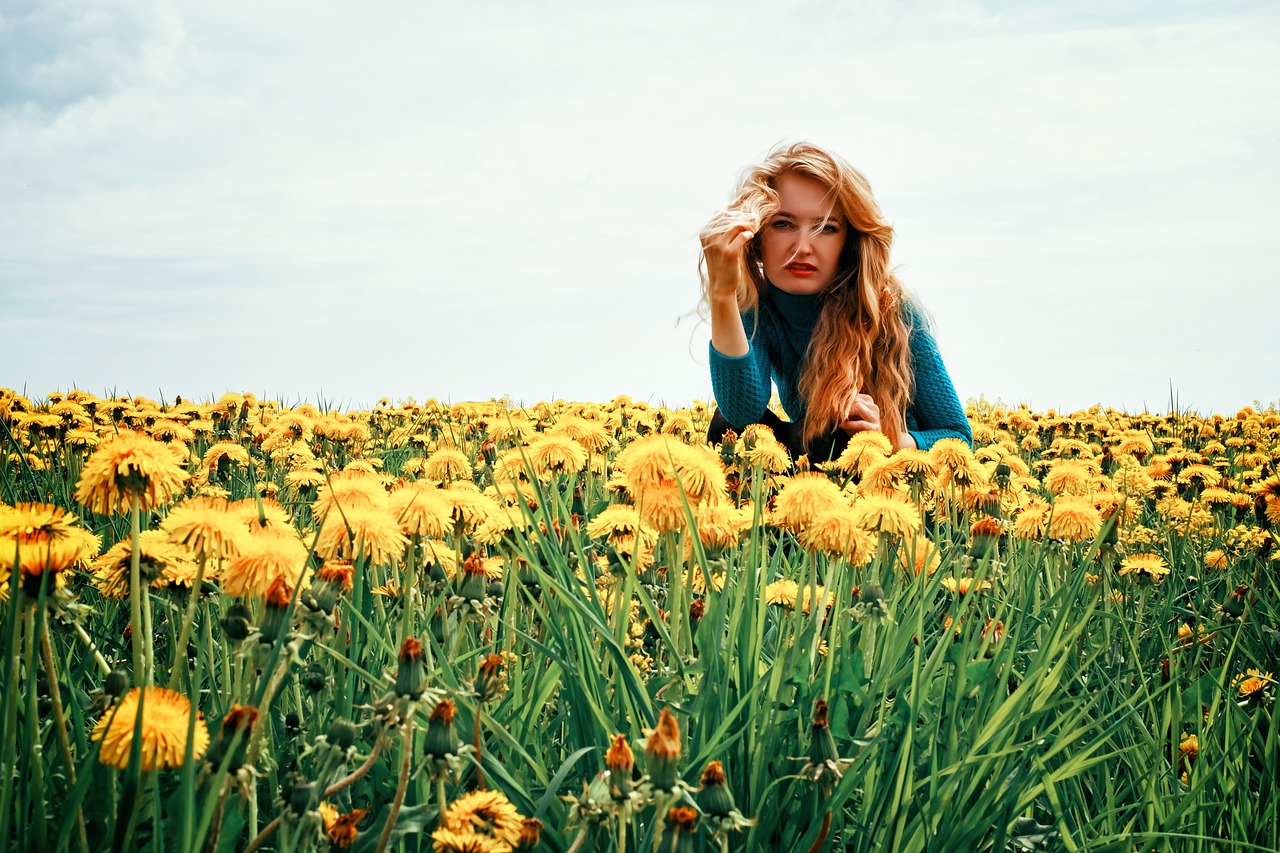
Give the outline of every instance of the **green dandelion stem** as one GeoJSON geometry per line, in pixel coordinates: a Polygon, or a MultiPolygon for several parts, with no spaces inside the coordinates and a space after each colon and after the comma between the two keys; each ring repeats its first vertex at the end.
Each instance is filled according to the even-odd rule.
{"type": "Polygon", "coordinates": [[[71,624],[79,639],[83,642],[90,652],[103,675],[108,674],[111,670],[109,665],[82,625],[77,622],[72,622],[71,624]]]}
{"type": "Polygon", "coordinates": [[[189,640],[201,594],[202,585],[206,567],[207,557],[202,550],[198,556],[197,571],[190,590],[189,599],[177,642],[173,651],[173,660],[168,685],[169,689],[174,690],[178,689],[180,676],[187,676],[187,656],[185,651],[189,640]]]}
{"type": "Polygon", "coordinates": [[[447,809],[448,805],[445,782],[444,773],[437,773],[435,781],[436,781],[439,821],[441,826],[443,825],[444,815],[447,809]]]}
{"type": "Polygon", "coordinates": [[[37,849],[44,850],[47,833],[47,822],[44,803],[44,789],[43,762],[41,756],[41,740],[38,709],[37,666],[34,645],[36,614],[38,608],[32,607],[24,611],[24,657],[27,665],[28,681],[26,692],[27,702],[25,728],[29,736],[26,746],[27,777],[30,781],[29,790],[35,814],[34,836],[37,849]]]}
{"type": "MultiPolygon", "coordinates": [[[[69,790],[76,787],[76,772],[65,721],[65,713],[61,699],[47,619],[41,619],[41,648],[42,660],[47,677],[53,716],[53,728],[57,736],[61,757],[66,773],[66,779],[69,790]]],[[[76,808],[77,839],[81,850],[88,851],[87,837],[82,808],[76,808]]]]}
{"type": "Polygon", "coordinates": [[[405,576],[402,591],[402,608],[401,643],[413,635],[413,595],[416,585],[416,559],[421,543],[421,534],[414,533],[406,556],[405,569],[405,576]]]}
{"type": "MultiPolygon", "coordinates": [[[[18,611],[19,594],[11,594],[7,606],[7,636],[5,647],[4,711],[0,722],[3,726],[3,746],[0,755],[3,759],[3,778],[0,782],[0,849],[9,849],[11,806],[14,789],[16,753],[17,702],[19,691],[17,687],[17,650],[19,618],[18,611]]],[[[16,555],[10,578],[10,591],[19,589],[19,560],[16,555]]]]}
{"type": "Polygon", "coordinates": [[[145,677],[145,658],[143,628],[141,610],[141,576],[139,540],[140,536],[140,500],[136,492],[131,495],[130,531],[131,541],[130,566],[130,619],[133,660],[133,677],[135,684],[141,686],[145,677]]]}
{"type": "Polygon", "coordinates": [[[584,825],[579,831],[571,845],[565,853],[577,853],[582,847],[586,840],[590,826],[584,825]]]}
{"type": "MultiPolygon", "coordinates": [[[[386,850],[393,829],[404,801],[407,788],[412,760],[414,732],[413,718],[410,718],[405,727],[403,738],[403,754],[396,792],[388,814],[387,820],[378,842],[376,853],[382,853],[386,850]]],[[[443,807],[441,813],[443,819],[443,807]]]]}

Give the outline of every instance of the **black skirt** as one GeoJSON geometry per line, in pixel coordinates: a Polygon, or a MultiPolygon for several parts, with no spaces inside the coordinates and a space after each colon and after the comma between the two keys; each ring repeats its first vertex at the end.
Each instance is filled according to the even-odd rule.
{"type": "MultiPolygon", "coordinates": [[[[849,435],[839,428],[817,437],[806,449],[801,440],[803,421],[793,422],[786,422],[770,410],[766,410],[757,423],[769,427],[779,442],[785,445],[793,460],[806,453],[810,463],[825,462],[838,457],[849,441],[849,435]]],[[[720,412],[716,410],[709,425],[707,439],[711,444],[719,444],[727,431],[734,428],[720,412]]]]}

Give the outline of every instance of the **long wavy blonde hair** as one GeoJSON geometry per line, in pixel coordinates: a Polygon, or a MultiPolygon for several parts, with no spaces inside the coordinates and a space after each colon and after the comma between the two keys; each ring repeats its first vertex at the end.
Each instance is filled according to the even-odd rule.
{"type": "MultiPolygon", "coordinates": [[[[701,234],[702,242],[744,224],[756,234],[744,254],[745,275],[736,295],[740,312],[757,308],[768,283],[763,272],[760,231],[780,207],[776,186],[779,176],[792,172],[817,180],[829,189],[834,210],[843,217],[849,228],[834,279],[820,295],[820,312],[801,370],[798,391],[807,408],[801,437],[806,446],[847,419],[858,392],[870,394],[879,408],[883,432],[899,445],[905,430],[905,412],[915,388],[909,346],[910,328],[904,307],[906,292],[888,264],[894,230],[883,217],[865,177],[837,155],[809,143],[797,143],[774,149],[763,162],[746,169],[731,203],[713,217],[701,234]]],[[[699,259],[704,305],[708,297],[705,258],[699,259]]]]}

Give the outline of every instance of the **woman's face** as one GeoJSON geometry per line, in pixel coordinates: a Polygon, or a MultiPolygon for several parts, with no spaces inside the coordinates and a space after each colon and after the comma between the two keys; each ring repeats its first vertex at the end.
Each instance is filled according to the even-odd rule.
{"type": "Polygon", "coordinates": [[[778,212],[765,224],[760,238],[764,274],[773,285],[787,293],[803,295],[820,293],[829,285],[838,272],[838,261],[846,240],[847,226],[826,186],[815,179],[797,173],[785,173],[777,178],[775,187],[780,203],[778,212]]]}

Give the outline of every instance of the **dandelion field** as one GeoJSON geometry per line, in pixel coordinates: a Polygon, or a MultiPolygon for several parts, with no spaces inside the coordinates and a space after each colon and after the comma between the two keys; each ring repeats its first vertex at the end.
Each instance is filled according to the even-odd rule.
{"type": "Polygon", "coordinates": [[[763,428],[707,446],[708,407],[660,408],[620,397],[606,404],[382,403],[349,413],[231,394],[207,403],[100,397],[76,391],[36,400],[0,388],[0,762],[0,850],[434,851],[701,850],[1280,850],[1280,735],[1273,726],[1280,631],[1280,414],[1245,409],[1231,417],[969,407],[975,446],[945,439],[928,451],[894,450],[878,433],[860,433],[834,462],[794,461],[763,428]]]}

